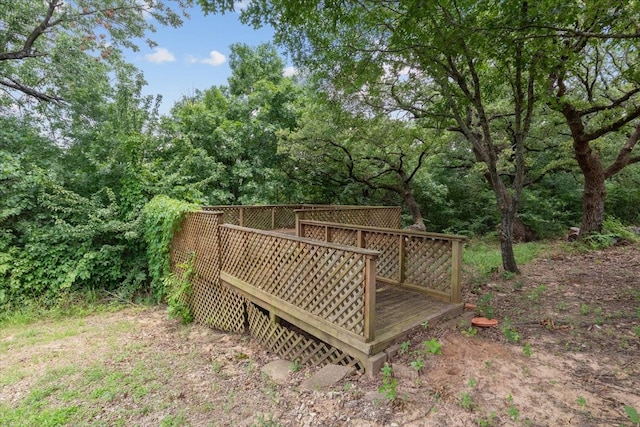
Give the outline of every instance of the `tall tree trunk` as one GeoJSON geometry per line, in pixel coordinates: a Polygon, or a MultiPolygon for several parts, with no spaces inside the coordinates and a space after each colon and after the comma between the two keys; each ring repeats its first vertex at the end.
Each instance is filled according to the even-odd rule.
{"type": "Polygon", "coordinates": [[[517,202],[509,195],[507,190],[504,186],[500,186],[499,190],[496,194],[498,199],[499,208],[501,217],[500,242],[501,251],[503,266],[504,270],[514,273],[519,274],[520,272],[517,265],[513,248],[513,231],[517,208],[517,202]]]}
{"type": "Polygon", "coordinates": [[[606,194],[605,177],[601,167],[589,168],[584,168],[580,165],[585,178],[583,194],[583,204],[582,221],[580,233],[583,236],[593,232],[601,232],[603,226],[605,206],[604,208],[606,194]]]}

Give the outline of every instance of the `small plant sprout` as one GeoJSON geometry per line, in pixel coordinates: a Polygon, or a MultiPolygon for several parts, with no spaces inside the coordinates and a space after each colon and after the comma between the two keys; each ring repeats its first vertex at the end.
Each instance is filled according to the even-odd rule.
{"type": "Polygon", "coordinates": [[[424,367],[425,365],[424,360],[421,358],[417,358],[417,359],[411,362],[410,364],[413,369],[419,374],[424,367]]]}
{"type": "Polygon", "coordinates": [[[477,384],[477,380],[475,378],[471,377],[468,381],[467,386],[470,388],[474,388],[477,384]]]}
{"type": "Polygon", "coordinates": [[[398,380],[394,376],[393,369],[391,365],[387,361],[381,369],[382,379],[382,384],[378,390],[381,394],[382,392],[388,400],[393,401],[397,398],[397,390],[398,380]]]}
{"type": "Polygon", "coordinates": [[[401,356],[402,355],[406,354],[408,351],[410,346],[410,342],[409,341],[405,341],[401,343],[398,352],[401,356]]]}
{"type": "Polygon", "coordinates": [[[580,407],[585,408],[587,405],[586,399],[582,396],[579,396],[576,401],[576,402],[580,407]]]}
{"type": "Polygon", "coordinates": [[[442,353],[442,344],[435,338],[428,340],[423,343],[426,351],[431,354],[436,355],[438,355],[442,353]]]}
{"type": "Polygon", "coordinates": [[[523,353],[525,356],[530,358],[532,356],[533,352],[533,350],[530,344],[528,343],[526,343],[523,347],[523,353]]]}
{"type": "Polygon", "coordinates": [[[425,321],[421,323],[421,327],[426,330],[427,329],[429,328],[429,322],[427,321],[425,321]]]}
{"type": "Polygon", "coordinates": [[[589,314],[590,310],[589,306],[587,304],[583,303],[580,308],[580,312],[582,316],[589,314]]]}
{"type": "Polygon", "coordinates": [[[471,326],[467,328],[462,330],[461,332],[464,336],[468,337],[472,337],[476,335],[477,335],[478,331],[475,327],[471,326]]]}
{"type": "Polygon", "coordinates": [[[460,395],[459,403],[461,407],[467,410],[472,410],[474,405],[473,406],[473,401],[471,395],[467,392],[462,392],[460,395]]]}
{"type": "Polygon", "coordinates": [[[640,326],[636,325],[635,324],[632,328],[633,333],[638,337],[640,337],[640,326]]]}
{"type": "Polygon", "coordinates": [[[547,286],[543,284],[541,284],[532,290],[528,296],[528,299],[533,302],[538,302],[543,293],[547,290],[547,286]]]}
{"type": "Polygon", "coordinates": [[[513,328],[509,318],[505,318],[501,330],[504,336],[507,341],[513,343],[518,342],[521,338],[520,334],[513,328]]]}
{"type": "Polygon", "coordinates": [[[509,405],[507,409],[507,413],[509,416],[513,421],[517,421],[519,416],[519,411],[515,406],[513,403],[513,396],[510,394],[508,394],[505,399],[508,405],[509,405]]]}
{"type": "Polygon", "coordinates": [[[478,310],[481,315],[489,319],[493,319],[494,311],[492,305],[491,307],[491,302],[493,298],[493,293],[489,292],[489,293],[483,295],[479,298],[478,303],[478,310]]]}
{"type": "Polygon", "coordinates": [[[295,359],[291,364],[290,367],[290,371],[296,373],[294,372],[298,372],[302,367],[302,366],[300,363],[299,359],[295,359]]]}

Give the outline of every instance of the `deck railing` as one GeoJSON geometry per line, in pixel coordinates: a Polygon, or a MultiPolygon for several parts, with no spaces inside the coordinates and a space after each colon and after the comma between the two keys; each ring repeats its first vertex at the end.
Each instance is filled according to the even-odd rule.
{"type": "Polygon", "coordinates": [[[264,230],[272,230],[282,228],[294,228],[295,224],[295,210],[304,208],[311,209],[316,205],[291,204],[293,205],[245,205],[205,206],[201,209],[205,211],[219,211],[224,213],[224,223],[264,230]]]}
{"type": "Polygon", "coordinates": [[[368,342],[374,340],[375,318],[375,277],[377,252],[264,231],[224,224],[220,226],[221,268],[220,279],[241,291],[252,300],[259,301],[271,311],[284,313],[302,320],[321,331],[335,338],[368,342]]]}
{"type": "Polygon", "coordinates": [[[401,228],[401,207],[377,206],[370,206],[366,207],[358,206],[332,206],[326,207],[303,208],[295,210],[296,222],[303,220],[319,221],[375,227],[390,228],[401,228]]]}
{"type": "Polygon", "coordinates": [[[407,230],[387,229],[297,219],[297,236],[328,242],[364,248],[381,252],[377,260],[377,280],[417,291],[447,302],[457,303],[461,302],[461,292],[460,287],[461,277],[462,245],[466,238],[462,236],[417,232],[407,230]]]}

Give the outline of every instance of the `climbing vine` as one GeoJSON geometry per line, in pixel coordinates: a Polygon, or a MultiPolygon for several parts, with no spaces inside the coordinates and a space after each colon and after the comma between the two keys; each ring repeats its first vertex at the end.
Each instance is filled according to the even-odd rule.
{"type": "Polygon", "coordinates": [[[147,252],[152,295],[156,301],[161,301],[166,295],[164,279],[170,275],[170,264],[169,253],[171,240],[175,231],[179,230],[180,225],[185,215],[189,212],[200,210],[198,205],[176,200],[162,195],[155,197],[145,205],[143,212],[144,222],[144,235],[147,245],[147,252]]]}

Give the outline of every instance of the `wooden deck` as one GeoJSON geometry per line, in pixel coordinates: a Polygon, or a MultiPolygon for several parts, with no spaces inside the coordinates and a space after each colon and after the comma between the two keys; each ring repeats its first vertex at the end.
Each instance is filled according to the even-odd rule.
{"type": "MultiPolygon", "coordinates": [[[[319,363],[357,364],[371,374],[377,373],[388,356],[386,349],[405,340],[411,332],[425,322],[432,323],[461,313],[460,278],[462,237],[304,220],[297,220],[299,236],[293,236],[286,225],[273,232],[225,224],[222,212],[194,212],[187,216],[172,242],[171,253],[172,272],[181,275],[188,260],[193,259],[193,292],[187,297],[196,321],[227,331],[248,331],[262,343],[284,358],[319,363]]],[[[269,225],[279,224],[274,210],[256,211],[269,220],[269,225]]],[[[250,211],[242,211],[238,217],[248,220],[250,211]]]]}
{"type": "Polygon", "coordinates": [[[457,304],[442,302],[418,292],[403,289],[390,285],[378,282],[376,288],[376,311],[375,340],[372,344],[371,354],[382,351],[395,342],[403,339],[415,328],[426,322],[432,323],[444,318],[456,316],[463,311],[463,304],[457,304]]]}

